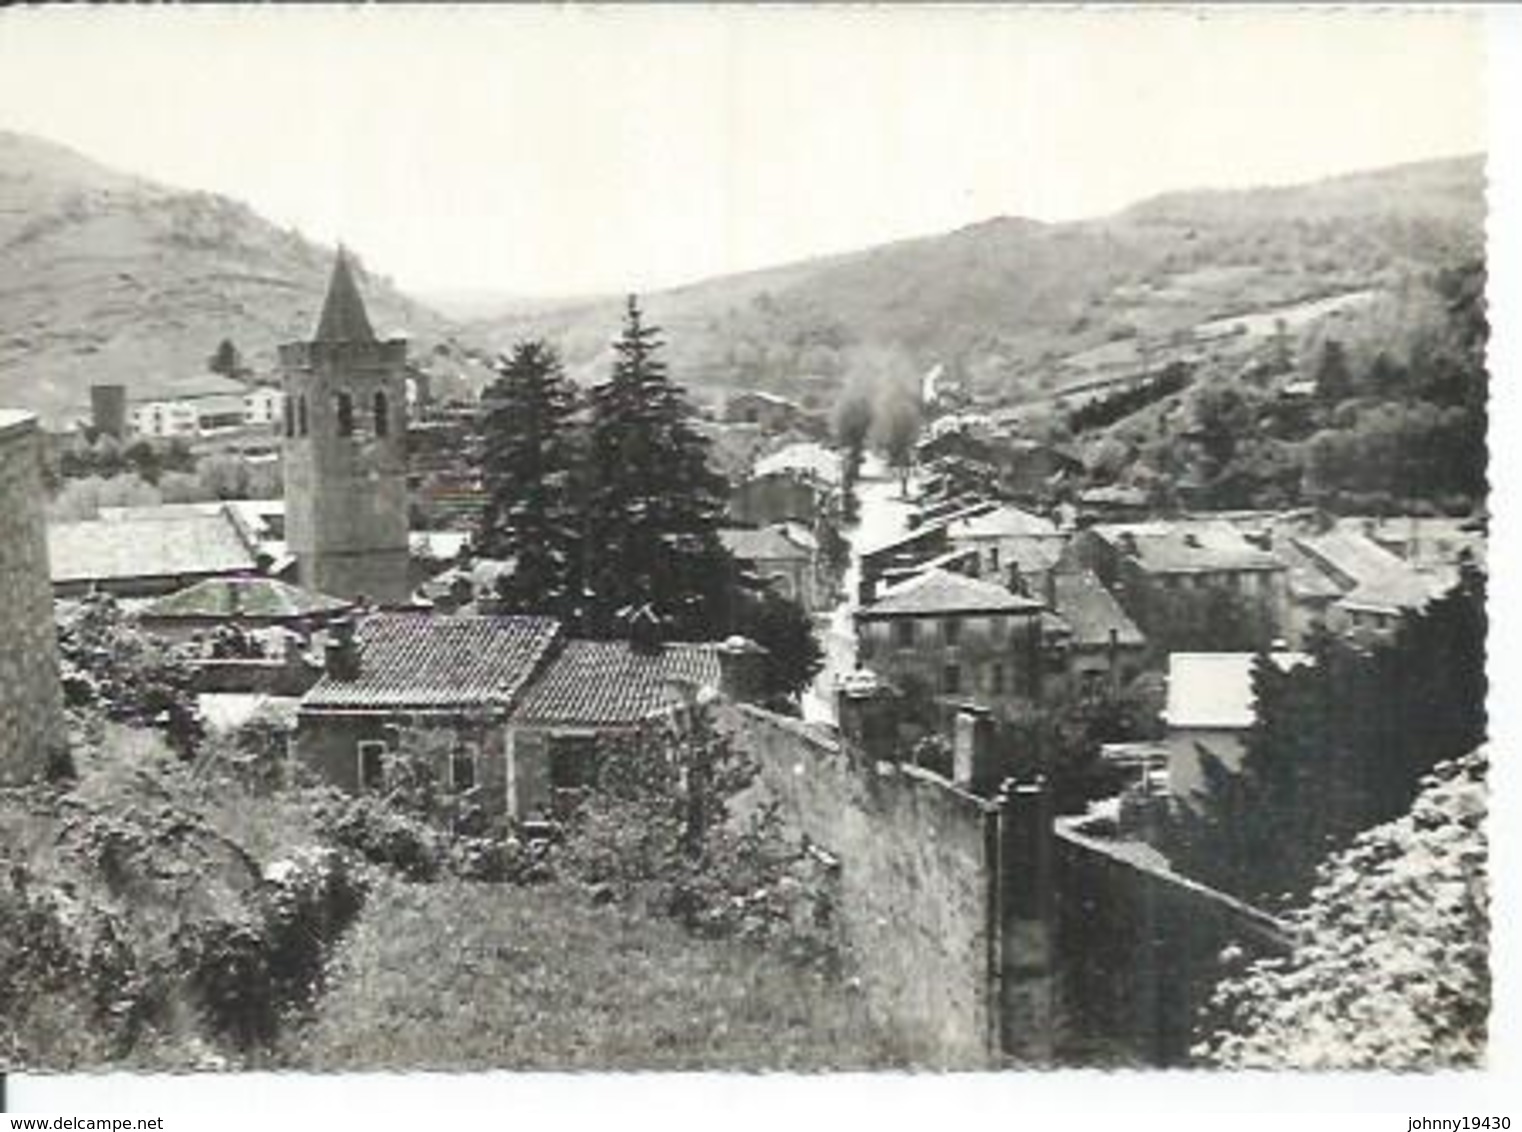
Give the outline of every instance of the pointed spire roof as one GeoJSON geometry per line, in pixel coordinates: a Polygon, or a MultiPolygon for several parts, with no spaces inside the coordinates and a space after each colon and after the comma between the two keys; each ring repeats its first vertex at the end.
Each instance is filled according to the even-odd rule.
{"type": "Polygon", "coordinates": [[[322,342],[372,342],[376,340],[355,280],[346,250],[340,244],[316,334],[316,340],[322,342]]]}

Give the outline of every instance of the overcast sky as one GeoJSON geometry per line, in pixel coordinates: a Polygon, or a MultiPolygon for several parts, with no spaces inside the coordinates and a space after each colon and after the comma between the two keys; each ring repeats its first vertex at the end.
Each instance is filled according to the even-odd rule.
{"type": "Polygon", "coordinates": [[[478,289],[549,295],[642,289],[950,228],[1003,213],[1054,220],[1099,215],[1165,189],[1278,183],[1484,148],[1482,16],[1471,13],[1025,11],[989,9],[493,8],[205,8],[0,10],[0,127],[46,135],[104,161],[169,183],[224,192],[319,240],[350,242],[371,266],[417,292],[478,289]]]}

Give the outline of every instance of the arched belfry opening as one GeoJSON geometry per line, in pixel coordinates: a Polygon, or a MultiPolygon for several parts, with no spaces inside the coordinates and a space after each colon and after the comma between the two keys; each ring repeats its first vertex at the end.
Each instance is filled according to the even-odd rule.
{"type": "Polygon", "coordinates": [[[285,390],[295,401],[294,434],[288,425],[284,456],[286,541],[297,561],[297,580],[305,587],[351,601],[363,593],[382,605],[402,604],[408,597],[408,514],[405,453],[406,411],[406,340],[378,340],[366,311],[351,258],[341,248],[335,261],[313,339],[280,347],[285,390]]]}

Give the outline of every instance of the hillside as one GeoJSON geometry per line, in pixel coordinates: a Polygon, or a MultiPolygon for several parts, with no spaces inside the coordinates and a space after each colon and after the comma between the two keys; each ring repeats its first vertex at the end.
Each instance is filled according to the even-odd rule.
{"type": "MultiPolygon", "coordinates": [[[[1483,248],[1484,174],[1482,158],[1471,157],[1414,164],[1287,188],[1171,194],[1141,203],[1109,218],[1060,224],[1000,217],[942,235],[697,284],[647,296],[648,313],[668,332],[674,369],[688,383],[718,388],[760,387],[828,403],[843,381],[920,373],[939,361],[958,365],[980,393],[995,399],[1019,399],[1064,382],[1057,362],[1073,357],[1079,370],[1093,360],[1082,355],[1114,343],[1161,343],[1202,323],[1337,295],[1392,287],[1414,272],[1479,254],[1483,248]]],[[[600,371],[618,316],[618,299],[610,298],[544,311],[518,312],[477,324],[497,347],[527,334],[545,334],[561,346],[573,371],[588,377],[600,371]]]]}
{"type": "MultiPolygon", "coordinates": [[[[290,231],[282,230],[235,201],[212,194],[176,190],[106,168],[56,144],[32,137],[0,132],[0,403],[32,409],[57,425],[86,409],[93,382],[122,381],[136,397],[172,392],[196,382],[205,372],[206,360],[223,338],[232,340],[257,373],[271,370],[277,343],[307,336],[316,322],[333,253],[290,231]]],[[[446,372],[472,371],[465,344],[452,324],[361,269],[361,283],[377,330],[411,335],[416,358],[446,372]]]]}

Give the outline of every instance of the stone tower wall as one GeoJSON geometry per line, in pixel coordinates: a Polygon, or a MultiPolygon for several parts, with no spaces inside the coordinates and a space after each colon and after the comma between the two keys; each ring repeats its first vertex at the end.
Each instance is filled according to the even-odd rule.
{"type": "Polygon", "coordinates": [[[66,741],[39,463],[40,433],[32,415],[0,410],[0,786],[17,783],[41,773],[48,750],[66,741]]]}
{"type": "Polygon", "coordinates": [[[295,435],[286,434],[283,442],[286,510],[286,540],[298,563],[298,578],[301,585],[348,600],[362,595],[383,604],[400,603],[408,597],[408,509],[406,483],[406,342],[299,343],[281,348],[283,391],[291,408],[295,435]],[[353,435],[339,435],[339,393],[352,397],[353,435]],[[375,393],[386,396],[388,427],[384,437],[376,431],[375,393]],[[302,398],[306,404],[306,432],[300,430],[302,398]]]}

